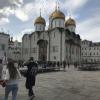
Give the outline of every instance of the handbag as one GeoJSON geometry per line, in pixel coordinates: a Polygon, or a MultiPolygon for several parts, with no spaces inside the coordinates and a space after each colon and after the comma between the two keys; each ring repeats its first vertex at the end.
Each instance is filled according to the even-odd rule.
{"type": "Polygon", "coordinates": [[[4,87],[6,86],[6,82],[8,82],[4,80],[0,80],[0,84],[3,88],[4,87]]]}
{"type": "Polygon", "coordinates": [[[7,82],[7,79],[8,81],[10,77],[8,67],[7,69],[7,65],[3,65],[3,67],[1,75],[0,85],[3,87],[5,87],[7,82]]]}

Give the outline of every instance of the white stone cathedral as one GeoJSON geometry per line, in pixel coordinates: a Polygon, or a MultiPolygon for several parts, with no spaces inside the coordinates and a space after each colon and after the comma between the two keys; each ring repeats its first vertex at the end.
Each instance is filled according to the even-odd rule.
{"type": "Polygon", "coordinates": [[[22,39],[22,57],[25,61],[29,59],[29,57],[34,57],[34,60],[41,61],[59,61],[61,62],[65,60],[67,62],[72,63],[77,62],[79,63],[80,61],[81,51],[81,40],[79,35],[75,33],[76,24],[75,20],[70,17],[69,18],[69,19],[65,21],[65,17],[64,13],[59,10],[60,9],[55,9],[55,10],[49,17],[49,26],[48,30],[45,30],[46,25],[46,21],[45,20],[41,15],[37,18],[36,19],[34,23],[35,29],[35,31],[30,34],[24,34],[23,38],[22,39]]]}

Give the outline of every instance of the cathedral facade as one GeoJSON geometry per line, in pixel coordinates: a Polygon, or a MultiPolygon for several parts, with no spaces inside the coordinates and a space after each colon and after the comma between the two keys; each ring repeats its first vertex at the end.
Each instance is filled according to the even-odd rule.
{"type": "Polygon", "coordinates": [[[76,24],[75,20],[70,17],[69,18],[69,19],[65,21],[65,14],[58,9],[54,9],[56,10],[49,16],[49,25],[48,30],[45,30],[46,25],[46,21],[45,20],[41,15],[37,18],[36,19],[34,23],[35,31],[30,34],[24,34],[24,36],[22,38],[22,59],[26,61],[27,59],[28,61],[29,57],[34,57],[34,60],[41,61],[59,61],[61,62],[65,60],[67,62],[72,63],[76,62],[80,62],[81,57],[81,40],[79,35],[75,33],[76,24]]]}

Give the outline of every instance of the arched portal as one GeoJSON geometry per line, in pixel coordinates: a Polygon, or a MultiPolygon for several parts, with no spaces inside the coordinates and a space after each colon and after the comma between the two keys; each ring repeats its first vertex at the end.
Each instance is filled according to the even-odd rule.
{"type": "Polygon", "coordinates": [[[39,47],[39,53],[38,60],[41,61],[47,61],[47,49],[48,41],[46,40],[42,40],[42,39],[38,41],[37,44],[39,47]]]}

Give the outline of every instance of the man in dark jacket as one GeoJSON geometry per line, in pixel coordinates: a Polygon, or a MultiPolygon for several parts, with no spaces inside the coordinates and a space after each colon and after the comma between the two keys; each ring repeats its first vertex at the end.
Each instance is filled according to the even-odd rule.
{"type": "Polygon", "coordinates": [[[66,61],[64,59],[63,64],[63,70],[66,71],[66,61]]]}
{"type": "Polygon", "coordinates": [[[32,88],[34,88],[32,87],[36,85],[35,84],[36,76],[38,68],[37,67],[37,62],[36,64],[33,60],[33,57],[30,57],[29,62],[26,64],[25,64],[28,68],[26,76],[26,87],[29,91],[28,94],[30,98],[30,100],[35,96],[32,88]]]}

